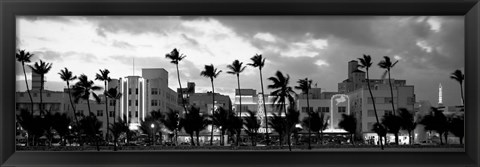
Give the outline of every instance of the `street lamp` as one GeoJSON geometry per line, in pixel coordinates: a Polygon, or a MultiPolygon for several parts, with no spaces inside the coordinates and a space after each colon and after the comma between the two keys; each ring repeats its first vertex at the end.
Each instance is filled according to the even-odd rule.
{"type": "Polygon", "coordinates": [[[153,146],[155,146],[155,134],[153,133],[155,125],[152,123],[151,125],[152,131],[152,136],[153,138],[152,143],[153,141],[153,146]]]}

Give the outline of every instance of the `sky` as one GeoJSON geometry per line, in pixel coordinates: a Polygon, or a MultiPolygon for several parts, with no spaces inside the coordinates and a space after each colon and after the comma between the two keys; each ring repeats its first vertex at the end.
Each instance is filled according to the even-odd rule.
{"type": "MultiPolygon", "coordinates": [[[[61,90],[66,86],[57,73],[66,66],[75,75],[86,74],[92,81],[100,69],[109,69],[111,78],[116,78],[133,75],[141,75],[141,68],[165,68],[169,73],[169,87],[176,91],[178,85],[176,67],[164,56],[175,48],[187,57],[178,64],[183,88],[189,82],[196,82],[196,92],[211,91],[210,79],[199,76],[205,65],[213,64],[217,69],[224,71],[214,80],[215,92],[230,95],[233,101],[234,89],[238,87],[236,75],[227,74],[227,65],[237,59],[246,65],[255,54],[262,54],[266,61],[263,71],[265,89],[267,93],[271,91],[266,88],[272,82],[266,79],[273,76],[277,70],[290,76],[290,86],[296,86],[298,80],[307,77],[313,80],[314,85],[326,91],[337,91],[337,84],[347,78],[347,63],[352,60],[356,60],[364,54],[372,55],[373,65],[369,72],[372,79],[379,79],[384,71],[376,65],[386,55],[399,62],[391,71],[392,78],[406,80],[408,85],[415,85],[416,100],[427,100],[434,104],[438,104],[438,87],[441,82],[443,89],[443,104],[448,105],[461,105],[460,85],[449,76],[456,69],[464,70],[464,20],[462,16],[17,16],[17,49],[23,49],[34,54],[32,62],[42,60],[53,64],[51,71],[46,76],[47,81],[45,87],[49,90],[61,90]]],[[[241,87],[255,89],[260,92],[260,88],[258,68],[247,67],[240,77],[241,87]]],[[[21,64],[17,62],[16,74],[17,90],[25,90],[24,78],[21,64]]],[[[31,71],[26,68],[29,81],[31,71]]],[[[99,81],[94,81],[98,85],[104,85],[99,81]]]]}

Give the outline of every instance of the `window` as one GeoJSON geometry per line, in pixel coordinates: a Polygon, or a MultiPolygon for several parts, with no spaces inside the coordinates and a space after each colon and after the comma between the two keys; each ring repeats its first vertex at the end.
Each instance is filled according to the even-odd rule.
{"type": "Polygon", "coordinates": [[[103,111],[101,110],[97,110],[97,116],[102,117],[103,115],[103,111]]]}
{"type": "Polygon", "coordinates": [[[131,92],[131,88],[128,89],[128,93],[130,96],[131,92]]]}
{"type": "Polygon", "coordinates": [[[36,97],[37,97],[37,93],[34,93],[33,96],[36,97]]]}
{"type": "Polygon", "coordinates": [[[131,117],[131,111],[128,112],[128,117],[131,117]]]}
{"type": "Polygon", "coordinates": [[[151,106],[158,106],[158,101],[156,100],[151,100],[151,106]]]}
{"type": "Polygon", "coordinates": [[[345,113],[346,111],[346,107],[342,106],[338,107],[338,112],[341,113],[345,113]]]}
{"type": "Polygon", "coordinates": [[[115,113],[113,111],[109,111],[109,117],[113,117],[113,113],[115,113]]]}
{"type": "Polygon", "coordinates": [[[368,110],[367,115],[369,117],[375,117],[375,111],[373,110],[368,110]]]}
{"type": "Polygon", "coordinates": [[[131,100],[128,101],[128,106],[131,106],[131,100]]]}
{"type": "Polygon", "coordinates": [[[136,88],[136,93],[134,94],[138,94],[138,88],[136,88]]]}
{"type": "Polygon", "coordinates": [[[408,97],[407,100],[407,105],[413,105],[415,102],[415,98],[411,97],[408,97]]]}
{"type": "Polygon", "coordinates": [[[383,115],[392,115],[393,114],[392,110],[385,110],[384,112],[386,113],[383,115]]]}
{"type": "Polygon", "coordinates": [[[135,100],[135,106],[138,106],[138,100],[135,100]]]}
{"type": "Polygon", "coordinates": [[[330,111],[329,107],[318,107],[318,111],[321,112],[326,113],[330,112],[330,111]]]}
{"type": "Polygon", "coordinates": [[[135,117],[138,117],[138,111],[135,111],[135,117]]]}
{"type": "Polygon", "coordinates": [[[158,88],[151,88],[151,94],[153,95],[157,95],[158,93],[158,88]]]}
{"type": "Polygon", "coordinates": [[[114,106],[115,100],[110,100],[109,103],[110,106],[114,106]]]}

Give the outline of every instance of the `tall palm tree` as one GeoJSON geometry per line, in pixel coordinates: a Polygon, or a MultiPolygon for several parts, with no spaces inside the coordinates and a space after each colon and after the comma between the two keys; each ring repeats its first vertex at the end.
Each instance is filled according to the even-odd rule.
{"type": "MultiPolygon", "coordinates": [[[[113,124],[111,124],[112,127],[108,129],[111,131],[112,129],[117,131],[117,133],[120,127],[120,124],[116,124],[116,102],[121,98],[122,94],[116,89],[119,87],[114,87],[116,88],[109,88],[107,92],[106,90],[105,96],[114,100],[113,103],[113,124]],[[113,127],[114,125],[116,127],[113,127]]],[[[116,145],[118,138],[118,136],[115,136],[114,132],[112,130],[112,132],[114,139],[114,151],[116,151],[116,145]]],[[[110,116],[107,111],[107,117],[111,117],[110,116]]]]}
{"type": "MultiPolygon", "coordinates": [[[[263,109],[264,109],[265,123],[266,133],[265,131],[266,137],[266,141],[269,141],[268,120],[266,105],[264,88],[263,84],[262,69],[265,63],[265,58],[263,58],[261,54],[257,54],[252,57],[251,56],[252,63],[250,63],[246,64],[255,68],[259,67],[260,79],[261,87],[262,91],[263,109]]],[[[266,142],[267,146],[269,145],[269,142],[266,142]]]]}
{"type": "Polygon", "coordinates": [[[32,66],[33,65],[28,65],[34,73],[38,74],[41,76],[40,81],[41,81],[40,92],[40,112],[42,113],[44,112],[43,99],[42,94],[44,87],[44,78],[45,74],[46,74],[51,70],[52,64],[53,63],[47,63],[40,60],[41,61],[37,62],[32,66]]]}
{"type": "Polygon", "coordinates": [[[295,137],[296,141],[298,141],[296,137],[297,137],[298,132],[296,128],[296,126],[299,122],[299,117],[300,113],[299,111],[294,109],[293,107],[289,107],[288,112],[286,116],[287,122],[287,138],[288,136],[287,140],[289,143],[289,151],[291,151],[291,148],[290,137],[293,131],[293,136],[295,137]]]}
{"type": "Polygon", "coordinates": [[[258,130],[260,127],[260,120],[257,119],[256,113],[252,112],[254,111],[247,110],[249,116],[244,118],[244,126],[246,130],[246,133],[250,136],[252,144],[252,146],[256,146],[256,138],[258,131],[258,130]]]}
{"type": "Polygon", "coordinates": [[[279,143],[281,149],[283,145],[283,140],[287,126],[287,122],[285,117],[282,117],[282,116],[278,114],[272,113],[273,116],[272,117],[269,121],[270,128],[271,126],[279,135],[279,143]]]}
{"type": "Polygon", "coordinates": [[[61,79],[66,82],[67,86],[67,89],[69,96],[70,103],[72,107],[73,112],[73,116],[75,120],[77,125],[78,125],[79,122],[78,121],[76,110],[75,106],[72,100],[70,88],[70,81],[76,80],[77,76],[74,76],[71,71],[69,71],[66,67],[57,74],[59,74],[61,79]]]}
{"type": "Polygon", "coordinates": [[[389,56],[384,56],[384,60],[380,61],[378,64],[380,68],[386,69],[385,73],[389,74],[388,75],[388,79],[390,88],[391,98],[392,109],[393,115],[397,115],[395,113],[396,111],[394,105],[394,101],[393,90],[391,82],[391,77],[390,72],[393,67],[398,63],[398,60],[395,62],[393,64],[389,56]]]}
{"type": "Polygon", "coordinates": [[[25,63],[29,63],[31,62],[30,58],[35,54],[29,54],[31,53],[24,51],[26,50],[18,50],[16,53],[16,57],[17,61],[21,63],[22,65],[24,75],[25,79],[26,89],[28,93],[31,103],[31,115],[33,115],[33,109],[34,105],[33,103],[33,99],[31,95],[29,87],[26,73],[25,68],[25,63]]]}
{"type": "MultiPolygon", "coordinates": [[[[309,89],[311,89],[311,86],[312,80],[310,80],[307,78],[303,79],[301,79],[296,82],[300,85],[296,86],[295,87],[295,88],[301,90],[305,95],[306,93],[307,101],[307,111],[306,111],[309,117],[311,116],[313,111],[310,110],[309,99],[309,89]]],[[[311,149],[311,128],[308,128],[309,137],[308,138],[308,149],[311,149]]],[[[310,119],[308,119],[308,127],[311,127],[310,123],[311,125],[310,119]]]]}
{"type": "Polygon", "coordinates": [[[302,122],[303,126],[307,127],[309,130],[315,132],[317,136],[317,144],[319,140],[323,145],[323,140],[322,142],[323,136],[323,132],[328,126],[328,122],[324,113],[320,112],[316,111],[318,112],[311,112],[309,116],[303,119],[302,122]]]}
{"type": "MultiPolygon", "coordinates": [[[[104,83],[105,92],[104,90],[105,109],[105,112],[107,116],[107,125],[109,125],[110,124],[109,119],[108,110],[107,95],[106,97],[107,91],[107,83],[111,81],[111,78],[109,76],[110,71],[107,69],[101,70],[100,68],[99,72],[101,73],[97,73],[96,76],[95,80],[103,81],[104,83]]],[[[109,141],[109,130],[107,130],[106,135],[106,141],[109,141]]]]}
{"type": "Polygon", "coordinates": [[[409,111],[405,108],[400,108],[399,111],[399,117],[400,117],[402,121],[401,126],[402,129],[407,131],[409,135],[409,142],[412,146],[414,139],[414,135],[412,135],[412,133],[416,127],[417,124],[416,123],[414,120],[414,114],[409,111]]]}
{"type": "MultiPolygon", "coordinates": [[[[370,82],[369,77],[369,69],[372,65],[372,63],[373,63],[370,55],[365,55],[364,53],[363,58],[358,58],[360,62],[359,68],[365,68],[366,70],[367,84],[370,95],[372,102],[374,110],[376,121],[379,125],[380,124],[379,117],[378,119],[378,114],[376,108],[375,99],[371,90],[370,82]]],[[[383,146],[382,142],[380,142],[380,145],[382,150],[384,149],[383,146]]]]}
{"type": "Polygon", "coordinates": [[[356,145],[354,143],[354,135],[356,131],[357,125],[357,120],[353,114],[349,115],[345,114],[342,114],[342,118],[338,124],[339,127],[343,129],[349,133],[350,133],[352,145],[356,145]]]}
{"type": "MultiPolygon", "coordinates": [[[[280,115],[282,108],[286,117],[287,115],[287,109],[286,105],[287,99],[290,104],[290,107],[293,107],[292,102],[293,104],[294,100],[295,93],[289,85],[288,87],[290,77],[289,76],[289,75],[285,76],[279,71],[277,71],[275,77],[274,77],[267,78],[274,83],[273,84],[268,86],[269,89],[277,89],[270,94],[276,97],[273,100],[279,110],[279,115],[280,115]],[[280,104],[279,106],[277,105],[280,104]]],[[[287,141],[289,146],[289,150],[291,148],[290,141],[290,134],[288,128],[287,130],[287,141]]],[[[288,125],[289,123],[287,118],[287,120],[286,119],[288,125]]]]}
{"type": "Polygon", "coordinates": [[[177,145],[178,132],[179,126],[179,112],[174,110],[169,109],[171,110],[170,111],[166,113],[165,117],[162,120],[162,122],[167,129],[173,132],[175,137],[175,142],[173,142],[177,145]]]}
{"type": "Polygon", "coordinates": [[[402,119],[400,116],[394,115],[384,115],[384,116],[382,119],[382,123],[386,128],[388,133],[393,133],[395,137],[395,144],[398,145],[399,143],[399,136],[398,134],[401,128],[402,124],[402,119]]]}
{"type": "Polygon", "coordinates": [[[229,74],[236,75],[237,79],[238,90],[239,96],[239,104],[240,102],[239,111],[239,116],[241,116],[242,112],[241,92],[240,87],[240,81],[239,74],[245,70],[246,66],[242,66],[243,64],[243,62],[241,62],[238,60],[234,60],[232,64],[226,66],[230,70],[226,72],[229,74]]]}
{"type": "MultiPolygon", "coordinates": [[[[200,74],[200,75],[205,77],[210,78],[212,87],[212,115],[213,115],[215,108],[215,98],[214,81],[213,83],[214,79],[215,78],[223,71],[221,70],[216,70],[218,69],[214,67],[212,63],[211,65],[206,65],[205,64],[204,69],[200,74]]],[[[213,125],[211,128],[211,132],[210,145],[213,145],[213,125]]]]}
{"type": "Polygon", "coordinates": [[[465,104],[463,92],[463,82],[465,78],[465,77],[461,70],[458,69],[456,70],[451,74],[450,78],[451,78],[457,81],[458,82],[459,82],[461,90],[460,92],[461,92],[462,103],[463,107],[465,104]]]}
{"type": "Polygon", "coordinates": [[[229,117],[230,118],[234,116],[234,113],[230,112],[226,110],[222,107],[221,107],[217,109],[217,110],[211,117],[212,123],[213,125],[220,129],[222,138],[221,136],[220,143],[222,145],[224,145],[224,142],[223,137],[228,129],[230,121],[229,117]]]}
{"type": "Polygon", "coordinates": [[[171,52],[166,54],[165,57],[171,60],[170,63],[175,64],[177,72],[177,76],[179,85],[181,91],[180,91],[182,103],[183,109],[184,107],[184,112],[188,111],[187,110],[186,103],[185,105],[185,100],[183,96],[183,90],[181,85],[180,76],[179,72],[178,63],[186,57],[186,55],[182,54],[181,55],[175,47],[171,52]]]}

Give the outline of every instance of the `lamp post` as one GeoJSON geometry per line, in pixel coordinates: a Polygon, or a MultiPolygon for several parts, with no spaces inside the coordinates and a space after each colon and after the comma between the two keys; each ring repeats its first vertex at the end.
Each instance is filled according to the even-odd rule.
{"type": "Polygon", "coordinates": [[[69,145],[71,146],[71,145],[72,139],[71,141],[72,134],[71,133],[72,127],[70,124],[68,127],[69,131],[69,135],[70,139],[69,145]]]}
{"type": "Polygon", "coordinates": [[[154,128],[155,126],[152,122],[151,126],[152,130],[152,135],[153,141],[152,139],[153,145],[154,147],[155,145],[155,139],[154,128]]]}

